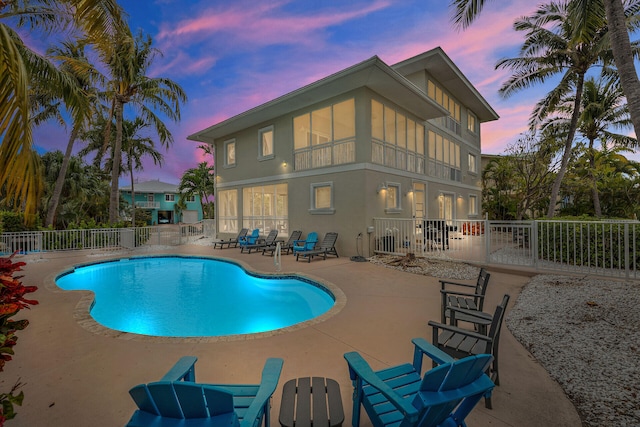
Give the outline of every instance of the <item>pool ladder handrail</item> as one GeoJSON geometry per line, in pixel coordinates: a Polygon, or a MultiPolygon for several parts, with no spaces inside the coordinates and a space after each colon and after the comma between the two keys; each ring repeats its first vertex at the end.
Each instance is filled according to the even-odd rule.
{"type": "Polygon", "coordinates": [[[281,242],[277,242],[276,244],[276,248],[274,252],[274,263],[276,271],[279,272],[281,271],[281,242]]]}

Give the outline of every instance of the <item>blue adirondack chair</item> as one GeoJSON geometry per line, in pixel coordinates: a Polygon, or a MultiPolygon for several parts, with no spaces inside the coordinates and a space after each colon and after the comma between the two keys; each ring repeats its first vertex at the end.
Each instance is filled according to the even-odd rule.
{"type": "Polygon", "coordinates": [[[260,236],[259,235],[259,229],[254,229],[251,234],[247,234],[247,235],[239,239],[239,245],[241,248],[245,246],[252,245],[256,244],[260,236]]]}
{"type": "Polygon", "coordinates": [[[421,338],[412,339],[415,346],[413,364],[405,364],[374,372],[363,358],[357,352],[351,352],[344,355],[349,367],[350,376],[354,384],[352,426],[357,427],[360,422],[360,406],[364,407],[372,423],[376,427],[391,425],[405,427],[445,427],[466,426],[464,420],[482,397],[492,391],[494,384],[485,373],[492,359],[492,355],[484,354],[456,360],[421,338]],[[422,361],[424,354],[440,365],[428,371],[421,377],[422,361]]]}
{"type": "Polygon", "coordinates": [[[262,425],[263,419],[265,427],[270,427],[270,399],[277,386],[283,363],[282,359],[268,358],[263,368],[261,383],[253,385],[205,384],[195,382],[195,364],[197,357],[185,356],[179,360],[169,372],[159,381],[135,386],[129,392],[139,409],[135,411],[126,427],[152,426],[173,427],[201,426],[232,427],[257,427],[262,425]]]}
{"type": "Polygon", "coordinates": [[[294,241],[293,248],[293,253],[294,255],[302,251],[306,251],[314,249],[318,241],[318,236],[317,232],[310,232],[307,236],[305,240],[298,240],[294,241]]]}

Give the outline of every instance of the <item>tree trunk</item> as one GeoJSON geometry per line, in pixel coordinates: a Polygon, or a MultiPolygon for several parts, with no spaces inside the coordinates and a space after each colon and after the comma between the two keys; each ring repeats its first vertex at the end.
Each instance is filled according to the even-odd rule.
{"type": "MultiPolygon", "coordinates": [[[[132,205],[131,222],[131,226],[135,228],[136,227],[135,218],[135,212],[136,208],[135,203],[135,197],[134,180],[133,167],[131,163],[129,165],[130,178],[131,182],[131,195],[132,205]]],[[[131,157],[131,152],[130,155],[131,157]]]]}
{"type": "Polygon", "coordinates": [[[577,78],[575,101],[568,135],[565,144],[563,156],[560,167],[553,185],[547,215],[548,218],[553,218],[562,181],[567,170],[569,161],[571,157],[574,138],[580,113],[581,101],[584,82],[584,73],[580,73],[577,78]]]}
{"type": "Polygon", "coordinates": [[[597,218],[602,216],[601,206],[599,198],[599,194],[597,186],[597,182],[595,160],[595,152],[593,146],[594,141],[590,138],[589,143],[588,155],[589,167],[588,174],[591,186],[592,195],[594,207],[594,213],[597,218]]]}
{"type": "Polygon", "coordinates": [[[123,102],[117,99],[115,108],[116,126],[116,135],[112,158],[111,190],[110,194],[109,213],[109,223],[113,225],[118,221],[119,211],[119,187],[118,182],[120,171],[122,139],[123,117],[123,102]]]}
{"type": "Polygon", "coordinates": [[[628,107],[632,122],[637,136],[640,136],[640,82],[637,75],[624,13],[624,8],[622,0],[604,0],[604,3],[608,24],[611,47],[615,62],[619,75],[623,91],[627,99],[628,107]]]}
{"type": "Polygon", "coordinates": [[[47,226],[53,225],[56,215],[57,209],[63,188],[74,144],[78,134],[79,130],[77,126],[74,126],[70,135],[69,139],[63,160],[55,185],[53,194],[50,201],[45,224],[47,226]]]}

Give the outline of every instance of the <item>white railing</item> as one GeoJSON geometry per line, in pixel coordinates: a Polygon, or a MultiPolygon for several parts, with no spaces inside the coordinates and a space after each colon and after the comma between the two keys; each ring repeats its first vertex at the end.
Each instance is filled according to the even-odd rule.
{"type": "Polygon", "coordinates": [[[24,254],[31,253],[51,252],[89,249],[94,250],[131,249],[147,246],[175,246],[185,244],[205,236],[212,236],[215,232],[207,221],[197,223],[168,226],[156,226],[132,228],[116,228],[73,230],[47,230],[31,232],[4,233],[0,234],[0,255],[5,256],[17,251],[24,254]]]}
{"type": "Polygon", "coordinates": [[[418,256],[441,258],[488,264],[498,264],[527,267],[536,270],[547,270],[630,278],[640,278],[640,221],[601,221],[597,222],[575,221],[496,221],[474,220],[424,220],[375,218],[373,232],[370,237],[372,252],[403,255],[411,252],[418,256]]]}
{"type": "Polygon", "coordinates": [[[138,208],[151,209],[157,209],[160,207],[160,203],[158,202],[144,201],[136,201],[134,205],[138,208]]]}

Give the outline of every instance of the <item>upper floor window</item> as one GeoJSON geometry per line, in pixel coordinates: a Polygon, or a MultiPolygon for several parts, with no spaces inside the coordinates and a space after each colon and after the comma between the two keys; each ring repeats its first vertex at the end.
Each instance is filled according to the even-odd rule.
{"type": "Polygon", "coordinates": [[[225,141],[224,144],[224,166],[228,167],[236,165],[236,143],[234,138],[233,140],[225,141]]]}
{"type": "Polygon", "coordinates": [[[170,202],[176,201],[175,200],[175,194],[165,194],[165,201],[170,202]]]}
{"type": "Polygon", "coordinates": [[[185,201],[189,203],[193,203],[197,200],[195,200],[195,195],[185,196],[185,201]]]}
{"type": "Polygon", "coordinates": [[[447,94],[441,87],[431,80],[428,80],[427,87],[427,93],[429,97],[448,110],[450,115],[444,119],[444,124],[448,129],[459,135],[461,130],[461,108],[460,104],[447,94]]]}
{"type": "Polygon", "coordinates": [[[460,145],[454,141],[436,132],[429,130],[428,135],[428,151],[429,163],[428,174],[435,177],[461,182],[461,172],[460,145]]]}
{"type": "Polygon", "coordinates": [[[469,153],[468,156],[468,169],[469,173],[476,174],[477,174],[477,158],[475,154],[469,153]]]}
{"type": "Polygon", "coordinates": [[[468,112],[467,117],[467,130],[473,133],[477,133],[477,120],[474,114],[470,112],[468,112]]]}
{"type": "Polygon", "coordinates": [[[274,158],[274,130],[273,126],[270,126],[259,130],[258,135],[259,144],[258,149],[258,159],[267,159],[274,158]]]}
{"type": "Polygon", "coordinates": [[[355,162],[355,101],[354,98],[294,117],[293,122],[295,165],[295,170],[302,170],[339,164],[355,162]]]}

